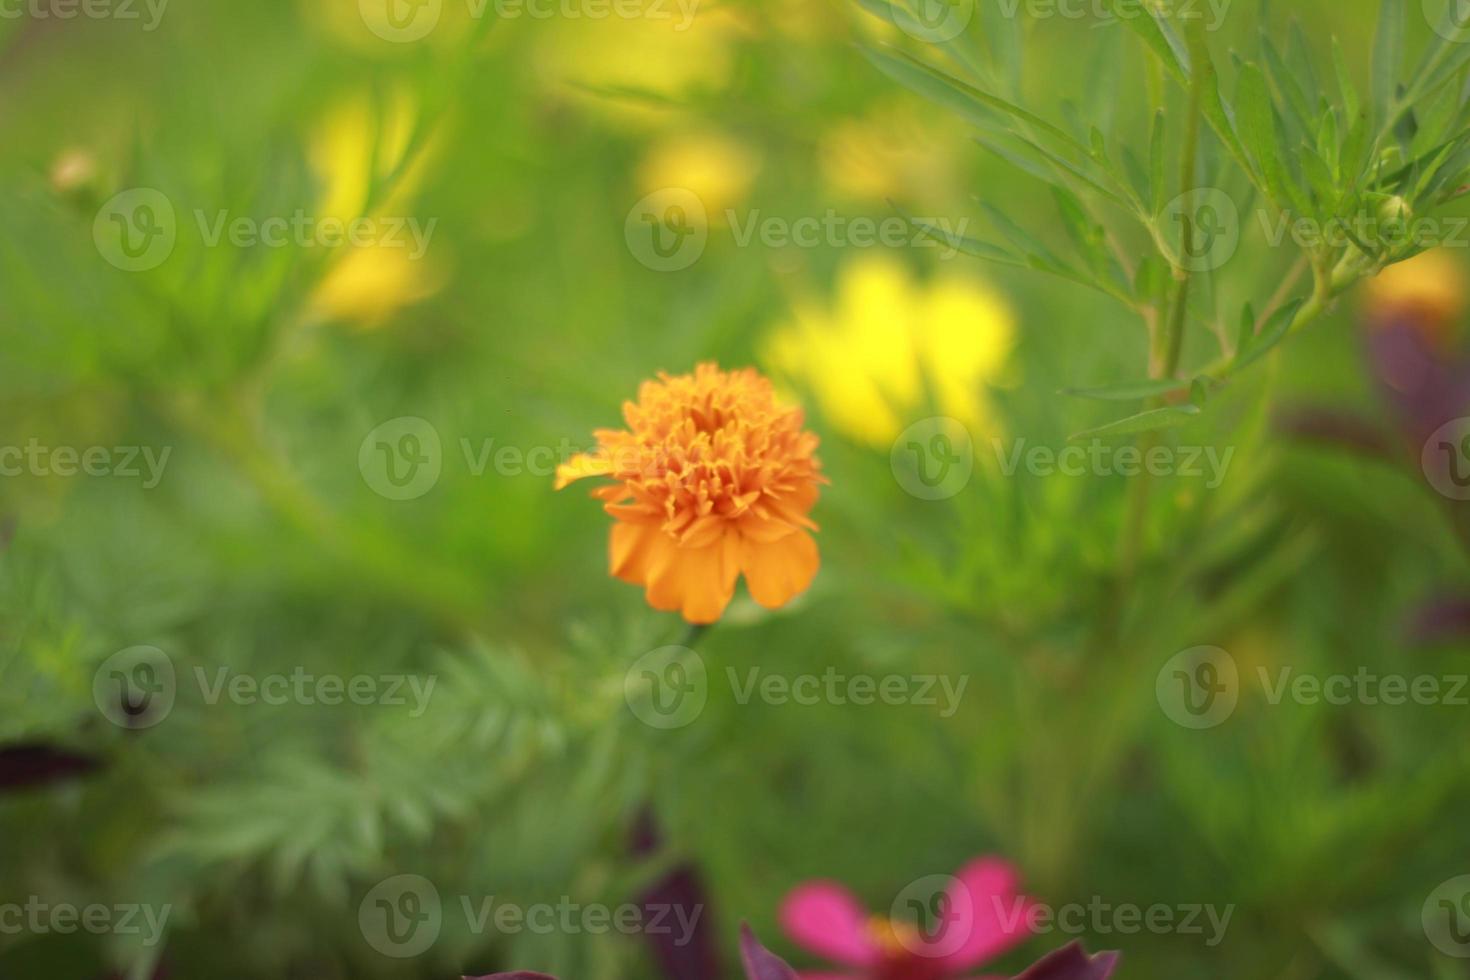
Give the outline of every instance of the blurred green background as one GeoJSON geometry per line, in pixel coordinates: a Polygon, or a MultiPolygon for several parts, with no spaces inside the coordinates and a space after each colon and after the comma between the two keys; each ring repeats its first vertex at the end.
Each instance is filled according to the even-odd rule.
{"type": "MultiPolygon", "coordinates": [[[[1148,343],[1136,317],[1082,287],[931,248],[740,243],[749,220],[918,215],[973,219],[994,202],[1040,238],[1057,237],[1047,188],[978,147],[962,119],[887,80],[860,51],[881,40],[916,48],[890,25],[838,0],[702,3],[685,31],[653,18],[475,15],[453,0],[425,38],[387,41],[349,0],[173,1],[160,15],[56,17],[60,4],[13,8],[0,21],[0,444],[137,450],[138,476],[24,467],[0,478],[0,759],[43,763],[6,779],[0,798],[0,904],[138,905],[171,911],[160,943],[123,930],[0,929],[0,977],[440,977],[526,967],[577,979],[659,976],[647,943],[615,933],[474,930],[457,898],[620,904],[678,863],[698,868],[727,971],[740,919],[801,968],[817,964],[782,938],[775,912],[788,889],[812,877],[842,880],[879,911],[908,883],[988,852],[1015,863],[1025,891],[1048,903],[1234,907],[1225,936],[1086,928],[1089,948],[1123,950],[1122,978],[1384,979],[1467,976],[1463,962],[1428,942],[1422,917],[1437,887],[1470,871],[1467,707],[1271,702],[1257,673],[1455,675],[1468,671],[1464,627],[1416,631],[1428,605],[1470,599],[1461,514],[1430,486],[1374,372],[1374,305],[1353,294],[1165,443],[1234,451],[1221,485],[1181,474],[1152,481],[1135,567],[1119,572],[1133,477],[1003,472],[994,446],[1052,446],[1117,414],[1058,390],[1141,377],[1148,343]],[[689,725],[661,730],[629,710],[624,674],[647,651],[683,640],[685,627],[606,574],[606,518],[579,488],[555,495],[546,459],[589,444],[645,379],[706,360],[761,367],[806,408],[830,482],[816,510],[823,567],[810,593],[775,614],[742,600],[695,645],[709,670],[709,702],[689,725]],[[739,703],[725,668],[782,674],[967,677],[961,706],[739,703]],[[221,668],[229,675],[433,676],[428,705],[257,703],[207,695],[221,668]],[[426,249],[209,242],[218,215],[255,221],[298,214],[431,228],[426,249]],[[889,450],[900,430],[938,414],[961,416],[974,440],[974,477],[947,500],[913,496],[889,450]],[[1224,648],[1240,668],[1239,704],[1225,723],[1200,731],[1174,723],[1155,684],[1172,656],[1199,645],[1224,648]],[[382,954],[359,924],[364,895],[399,874],[426,876],[445,900],[438,941],[410,958],[382,954]],[[703,251],[686,267],[663,272],[638,242],[641,200],[668,187],[689,188],[706,208],[703,251]],[[119,715],[106,696],[116,655],[142,646],[161,650],[176,673],[165,717],[119,715]],[[384,484],[372,434],[402,417],[422,420],[440,443],[429,488],[384,484]],[[137,187],[166,201],[174,242],[158,262],[120,250],[111,213],[139,222],[137,187]],[[1377,451],[1292,427],[1303,411],[1361,420],[1377,451]],[[917,357],[929,370],[925,389],[899,398],[883,378],[917,357]],[[642,814],[656,820],[663,845],[635,855],[629,835],[642,814]]],[[[1120,143],[1147,148],[1150,75],[1143,48],[1116,23],[1024,17],[1024,104],[1047,117],[1107,112],[1120,143]]],[[[1211,41],[1222,53],[1299,16],[1325,78],[1332,34],[1365,86],[1376,2],[1306,2],[1265,14],[1239,0],[1211,41]]],[[[1261,304],[1292,262],[1250,226],[1220,290],[1261,304]]],[[[1464,249],[1447,251],[1429,279],[1448,299],[1430,315],[1445,366],[1459,365],[1464,249]]],[[[1040,935],[993,967],[1011,973],[1069,937],[1040,935]]],[[[1187,336],[1185,362],[1207,361],[1212,340],[1200,329],[1187,336]]]]}

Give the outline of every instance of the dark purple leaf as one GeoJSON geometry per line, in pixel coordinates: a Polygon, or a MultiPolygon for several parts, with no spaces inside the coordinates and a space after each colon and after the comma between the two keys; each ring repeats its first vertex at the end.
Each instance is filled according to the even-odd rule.
{"type": "Polygon", "coordinates": [[[1413,641],[1421,645],[1452,641],[1470,637],[1470,599],[1457,596],[1446,596],[1427,603],[1414,613],[1410,626],[1410,633],[1413,641]]]}
{"type": "Polygon", "coordinates": [[[1390,322],[1371,332],[1368,339],[1369,363],[1382,392],[1394,409],[1405,435],[1416,453],[1420,444],[1442,424],[1465,414],[1470,405],[1470,363],[1459,353],[1447,355],[1435,349],[1419,330],[1407,323],[1390,322]]]}
{"type": "MultiPolygon", "coordinates": [[[[708,898],[698,869],[691,863],[682,863],[672,868],[639,896],[646,939],[665,980],[703,980],[723,976],[715,939],[709,927],[708,898]]],[[[631,844],[633,853],[640,856],[655,855],[664,845],[651,810],[645,809],[634,823],[631,844]]]]}
{"type": "Polygon", "coordinates": [[[98,768],[100,763],[97,759],[50,745],[35,743],[21,743],[0,747],[0,792],[35,787],[88,774],[98,768]]]}
{"type": "Polygon", "coordinates": [[[797,974],[790,966],[762,946],[748,925],[742,922],[740,947],[747,980],[798,980],[797,974]]]}
{"type": "Polygon", "coordinates": [[[1109,952],[1089,957],[1080,943],[1075,942],[1049,954],[1018,976],[1015,980],[1106,980],[1112,973],[1117,961],[1117,954],[1109,952]]]}

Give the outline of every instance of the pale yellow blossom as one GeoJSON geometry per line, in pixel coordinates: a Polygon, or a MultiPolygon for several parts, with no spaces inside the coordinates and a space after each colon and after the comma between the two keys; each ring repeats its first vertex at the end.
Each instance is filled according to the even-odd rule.
{"type": "Polygon", "coordinates": [[[749,30],[729,6],[711,7],[696,5],[685,14],[673,3],[654,4],[648,0],[649,10],[659,16],[615,16],[597,20],[564,19],[544,32],[536,59],[546,81],[557,94],[615,123],[643,130],[686,120],[679,103],[698,95],[719,93],[729,85],[735,66],[735,42],[749,30]],[[618,96],[620,92],[644,93],[654,99],[618,96]]]}
{"type": "Polygon", "coordinates": [[[693,192],[704,206],[704,216],[694,215],[697,220],[707,216],[709,222],[717,226],[725,224],[725,212],[743,202],[760,167],[760,155],[746,145],[724,134],[711,131],[668,136],[651,146],[638,168],[637,177],[640,194],[649,194],[665,188],[683,188],[693,192]]]}
{"type": "Polygon", "coordinates": [[[1014,316],[1006,302],[992,290],[959,272],[944,272],[933,283],[920,283],[897,258],[877,253],[853,260],[840,271],[831,303],[806,299],[765,339],[763,359],[787,381],[810,390],[829,425],[852,440],[886,449],[901,431],[927,409],[930,394],[933,410],[961,421],[976,437],[999,431],[987,391],[1012,380],[1011,354],[1017,338],[1014,316]]]}
{"type": "Polygon", "coordinates": [[[443,266],[405,241],[407,233],[388,235],[389,228],[402,228],[411,217],[419,229],[429,227],[429,219],[414,212],[414,199],[433,158],[432,144],[413,145],[420,114],[415,100],[406,92],[396,91],[384,99],[352,98],[337,106],[318,124],[309,143],[308,161],[320,182],[319,215],[349,224],[362,217],[377,219],[382,240],[363,245],[348,245],[330,258],[327,271],[308,301],[307,312],[310,319],[346,321],[367,327],[382,325],[404,307],[432,296],[444,283],[443,266]]]}

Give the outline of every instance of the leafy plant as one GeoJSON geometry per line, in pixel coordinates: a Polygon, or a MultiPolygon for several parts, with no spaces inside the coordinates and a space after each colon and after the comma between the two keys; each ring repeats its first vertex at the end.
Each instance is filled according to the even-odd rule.
{"type": "MultiPolygon", "coordinates": [[[[976,129],[976,141],[1003,161],[1050,186],[1065,244],[985,203],[998,240],[959,237],[920,223],[922,230],[980,259],[1044,272],[1099,291],[1136,313],[1149,335],[1148,379],[1071,392],[1109,400],[1177,399],[1192,388],[1190,404],[1150,409],[1083,435],[1125,435],[1177,425],[1202,408],[1208,394],[1318,318],[1353,285],[1436,244],[1441,228],[1430,220],[1466,191],[1470,175],[1470,88],[1463,84],[1470,58],[1466,18],[1453,4],[1413,69],[1407,68],[1405,0],[1383,0],[1373,54],[1370,89],[1360,94],[1340,44],[1333,40],[1331,71],[1315,63],[1300,23],[1293,22],[1279,48],[1265,3],[1254,57],[1213,54],[1203,17],[1162,5],[1107,2],[1151,61],[1144,99],[1127,99],[1109,85],[1126,53],[1121,31],[1100,32],[1098,84],[1083,104],[1067,103],[1064,121],[1049,120],[1027,108],[1019,85],[1023,27],[1001,4],[980,3],[981,18],[924,58],[892,45],[871,47],[867,57],[893,79],[962,114],[976,129]],[[1290,263],[1272,257],[1258,265],[1278,282],[1248,284],[1249,298],[1232,314],[1216,290],[1252,207],[1282,231],[1292,227],[1300,254],[1290,263]],[[1185,337],[1194,329],[1214,336],[1218,355],[1191,366],[1184,362],[1185,337]],[[1114,110],[1132,103],[1150,106],[1146,124],[1114,110]],[[1131,123],[1147,130],[1147,154],[1136,153],[1131,123]]],[[[904,0],[860,0],[866,9],[919,37],[927,36],[904,0]]]]}

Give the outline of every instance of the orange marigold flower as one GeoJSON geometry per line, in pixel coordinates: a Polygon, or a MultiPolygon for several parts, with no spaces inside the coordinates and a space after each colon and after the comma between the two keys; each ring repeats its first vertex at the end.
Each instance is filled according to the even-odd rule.
{"type": "Polygon", "coordinates": [[[728,372],[704,362],[692,374],[660,376],[641,385],[638,400],[622,406],[627,430],[596,430],[597,451],[576,456],[557,468],[556,490],[584,477],[605,476],[617,482],[592,491],[615,521],[610,538],[610,572],[624,581],[644,586],[648,603],[661,611],[679,611],[691,624],[716,622],[732,598],[737,577],[743,572],[751,596],[764,607],[779,608],[808,587],[819,566],[818,548],[810,532],[818,528],[808,517],[824,481],[815,454],[818,438],[803,429],[803,411],[779,403],[770,381],[753,369],[728,372]]]}

